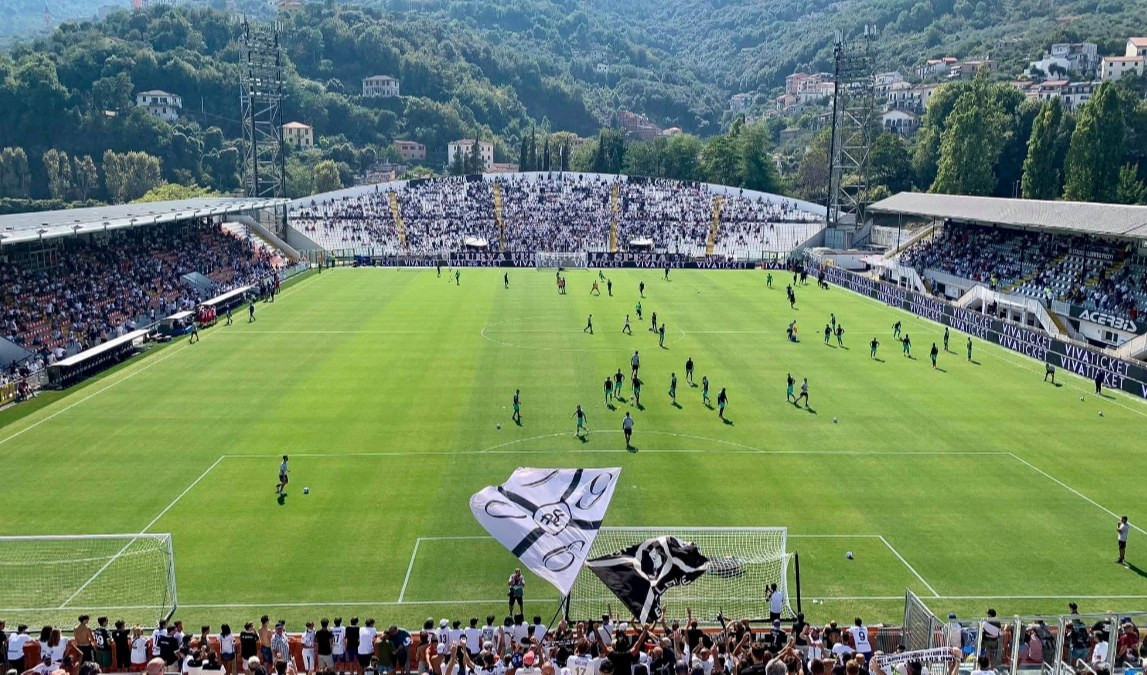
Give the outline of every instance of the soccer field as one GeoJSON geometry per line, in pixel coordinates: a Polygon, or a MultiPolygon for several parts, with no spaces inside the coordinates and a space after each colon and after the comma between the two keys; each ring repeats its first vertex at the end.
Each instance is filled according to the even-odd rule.
{"type": "MultiPolygon", "coordinates": [[[[180,608],[185,623],[238,623],[266,612],[298,628],[303,620],[342,614],[413,625],[428,617],[504,616],[506,578],[517,561],[483,532],[468,510],[469,495],[520,467],[623,466],[606,526],[784,526],[800,559],[804,611],[813,620],[899,621],[906,586],[940,612],[1061,613],[1074,598],[1083,612],[1147,608],[1147,571],[1114,564],[1116,514],[1132,518],[1129,561],[1145,560],[1144,446],[1147,406],[1120,393],[1095,397],[1088,382],[1062,372],[1062,387],[1042,383],[1043,365],[979,340],[970,363],[958,332],[933,371],[927,353],[944,329],[838,288],[799,287],[797,310],[789,310],[783,272],[767,290],[764,272],[692,271],[611,270],[614,297],[589,295],[596,271],[570,271],[568,296],[556,294],[553,271],[511,270],[508,290],[499,270],[462,269],[460,285],[433,270],[341,269],[306,278],[258,309],[254,324],[238,313],[235,325],[205,330],[201,344],[177,343],[117,370],[0,429],[0,534],[171,532],[174,540],[180,608]],[[604,405],[601,382],[619,368],[627,375],[633,350],[641,353],[642,407],[604,405]],[[688,357],[730,401],[725,424],[683,380],[688,357]],[[785,403],[785,373],[810,381],[810,410],[785,403]],[[280,454],[291,455],[291,486],[281,502],[274,491],[280,454]],[[822,344],[830,311],[845,326],[844,348],[822,344]],[[585,442],[575,438],[572,414],[578,403],[587,410],[591,432],[585,442]],[[905,358],[890,329],[898,318],[912,338],[914,359],[905,358]],[[632,452],[624,448],[620,421],[628,409],[637,420],[632,452]],[[653,311],[668,325],[664,349],[647,327],[653,311]],[[510,421],[514,389],[522,391],[522,425],[510,421]],[[645,281],[644,322],[632,315],[641,280],[645,281]],[[677,372],[679,408],[667,396],[670,373],[677,372]],[[788,343],[784,328],[796,318],[802,342],[788,343]],[[868,341],[880,339],[879,360],[869,359],[868,341]],[[627,312],[633,322],[633,336],[620,333],[627,312]],[[590,312],[596,333],[582,332],[590,312]]],[[[528,579],[526,614],[553,615],[557,592],[537,578],[528,579]]]]}

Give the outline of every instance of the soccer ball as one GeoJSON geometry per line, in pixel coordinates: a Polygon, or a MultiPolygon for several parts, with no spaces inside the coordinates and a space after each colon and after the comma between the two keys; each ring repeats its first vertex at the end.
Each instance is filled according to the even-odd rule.
{"type": "Polygon", "coordinates": [[[1081,402],[1085,400],[1084,396],[1081,396],[1080,399],[1081,402]]]}
{"type": "Polygon", "coordinates": [[[304,487],[303,491],[305,495],[306,494],[309,494],[309,487],[304,487]]]}
{"type": "Polygon", "coordinates": [[[834,417],[832,421],[833,421],[834,424],[838,422],[838,421],[837,417],[834,417]]]}
{"type": "Polygon", "coordinates": [[[1105,416],[1104,415],[1103,411],[1099,411],[1098,415],[1101,417],[1105,416]]]}
{"type": "Polygon", "coordinates": [[[854,557],[854,555],[852,551],[848,551],[847,553],[846,551],[846,559],[852,560],[854,557]]]}
{"type": "Polygon", "coordinates": [[[496,423],[496,428],[500,430],[501,426],[499,422],[497,425],[496,423]]]}

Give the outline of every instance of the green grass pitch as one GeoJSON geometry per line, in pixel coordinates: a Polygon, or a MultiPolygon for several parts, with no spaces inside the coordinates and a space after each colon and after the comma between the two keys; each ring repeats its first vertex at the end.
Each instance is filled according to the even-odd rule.
{"type": "MultiPolygon", "coordinates": [[[[933,371],[926,353],[943,328],[840,289],[798,288],[797,311],[788,309],[783,272],[767,290],[764,272],[700,271],[610,271],[615,297],[589,295],[593,271],[570,271],[568,296],[556,295],[553,271],[510,270],[510,289],[502,288],[503,270],[462,269],[460,287],[432,270],[344,269],[307,277],[258,310],[256,322],[205,330],[201,344],[176,343],[25,413],[0,416],[1,534],[172,532],[183,620],[236,625],[265,611],[292,623],[339,613],[415,625],[426,617],[503,616],[505,579],[516,563],[470,517],[467,498],[484,485],[500,482],[517,466],[623,466],[607,525],[786,526],[801,562],[804,609],[813,620],[899,621],[904,587],[915,589],[937,612],[1061,612],[1075,598],[1084,612],[1147,607],[1145,572],[1115,564],[1115,512],[1147,523],[1142,485],[1147,406],[1120,394],[1097,398],[1084,380],[1063,374],[1063,387],[1042,383],[1043,365],[978,340],[969,364],[958,332],[933,371]],[[644,408],[603,406],[602,380],[627,364],[634,349],[641,352],[644,408]],[[684,382],[684,361],[691,356],[716,391],[727,386],[729,425],[684,382]],[[785,403],[785,373],[809,378],[812,412],[785,403]],[[292,454],[292,484],[282,505],[274,497],[278,456],[292,454]],[[830,311],[844,324],[846,350],[822,344],[830,311]],[[915,359],[904,358],[890,331],[899,318],[912,338],[915,359]],[[636,417],[635,450],[627,453],[619,430],[626,409],[636,417]],[[587,408],[591,432],[585,443],[574,438],[575,405],[587,408]],[[665,350],[647,329],[653,310],[668,326],[665,350]],[[645,321],[632,317],[640,279],[646,282],[645,321]],[[513,389],[522,389],[522,426],[510,421],[513,389]],[[783,327],[797,318],[802,342],[787,343],[783,327]],[[671,370],[679,376],[677,409],[666,395],[671,370]],[[881,340],[878,362],[868,358],[868,340],[881,340]],[[627,312],[635,334],[620,333],[627,312]],[[596,334],[582,332],[591,312],[596,334]]],[[[553,612],[555,591],[533,578],[527,588],[527,614],[553,612]]],[[[1129,560],[1147,560],[1147,543],[1138,527],[1132,529],[1129,560]]]]}

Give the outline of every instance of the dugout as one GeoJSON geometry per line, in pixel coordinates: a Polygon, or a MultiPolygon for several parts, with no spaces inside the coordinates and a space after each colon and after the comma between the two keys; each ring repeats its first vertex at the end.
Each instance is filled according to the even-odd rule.
{"type": "Polygon", "coordinates": [[[94,347],[80,352],[47,367],[50,388],[61,389],[113,366],[133,355],[143,343],[148,331],[142,329],[133,331],[94,347]]]}

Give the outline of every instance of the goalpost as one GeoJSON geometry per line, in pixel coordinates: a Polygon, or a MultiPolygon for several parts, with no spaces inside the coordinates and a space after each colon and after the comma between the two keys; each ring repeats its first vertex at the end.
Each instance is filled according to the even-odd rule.
{"type": "MultiPolygon", "coordinates": [[[[789,603],[788,574],[787,527],[752,528],[723,527],[601,527],[591,548],[588,559],[610,554],[657,536],[671,535],[694,544],[711,561],[707,573],[689,585],[671,588],[662,596],[661,606],[667,608],[665,619],[685,621],[687,609],[691,609],[694,618],[703,624],[716,624],[720,613],[728,622],[746,618],[759,620],[769,617],[768,587],[775,582],[784,599],[783,617],[790,618],[796,616],[789,603]]],[[[628,620],[627,609],[588,567],[583,567],[577,577],[568,600],[567,617],[575,620],[598,619],[612,606],[615,619],[628,620]]]]}
{"type": "Polygon", "coordinates": [[[0,615],[32,625],[72,626],[80,614],[105,611],[132,624],[155,626],[159,619],[168,619],[178,606],[171,534],[108,534],[104,535],[0,536],[0,615]]]}
{"type": "Polygon", "coordinates": [[[534,254],[535,256],[535,269],[576,268],[585,268],[588,264],[588,255],[584,252],[538,252],[534,254]]]}

